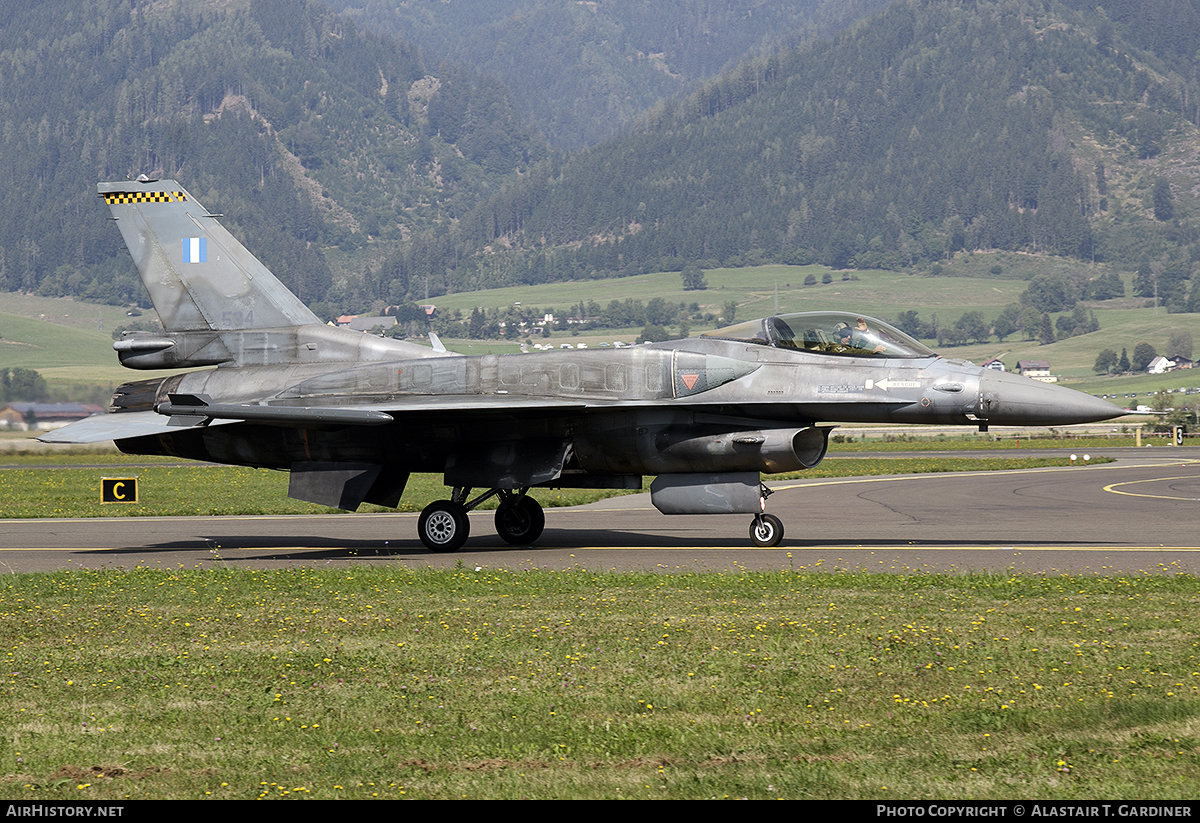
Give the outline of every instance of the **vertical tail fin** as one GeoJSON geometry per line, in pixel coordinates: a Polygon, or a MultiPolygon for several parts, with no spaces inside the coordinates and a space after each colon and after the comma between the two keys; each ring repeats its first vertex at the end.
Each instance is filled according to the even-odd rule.
{"type": "Polygon", "coordinates": [[[316,324],[321,321],[175,180],[142,180],[98,184],[98,190],[116,221],[166,331],[233,330],[278,328],[316,324]]]}

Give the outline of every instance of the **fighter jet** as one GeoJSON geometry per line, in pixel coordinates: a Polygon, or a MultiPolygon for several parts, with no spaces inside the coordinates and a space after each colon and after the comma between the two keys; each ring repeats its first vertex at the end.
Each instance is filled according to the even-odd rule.
{"type": "Polygon", "coordinates": [[[651,501],[664,514],[751,514],[750,539],[756,546],[777,546],[784,535],[781,521],[764,510],[769,490],[761,475],[810,469],[825,457],[830,429],[841,422],[1053,426],[1107,420],[1127,411],[1089,395],[943,357],[885,322],[853,313],[813,312],[778,315],[704,333],[695,338],[617,349],[561,350],[528,354],[460,356],[434,342],[430,347],[325,325],[176,181],[141,179],[97,186],[127,245],[163,326],[162,332],[126,332],[113,346],[122,364],[133,369],[207,368],[124,384],[114,394],[110,411],[41,436],[46,442],[81,443],[114,440],[121,451],[289,471],[289,497],[353,511],[365,502],[396,508],[411,472],[442,474],[451,493],[422,510],[418,536],[431,552],[456,552],[469,537],[468,511],[496,497],[495,529],[506,542],[533,545],[544,529],[544,511],[528,491],[537,488],[639,489],[652,474],[651,501]]]}

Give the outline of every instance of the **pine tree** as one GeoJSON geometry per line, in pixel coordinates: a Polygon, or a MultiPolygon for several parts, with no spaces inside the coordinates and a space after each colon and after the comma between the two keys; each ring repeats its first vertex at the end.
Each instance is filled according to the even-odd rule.
{"type": "Polygon", "coordinates": [[[1156,182],[1153,189],[1153,210],[1155,219],[1164,222],[1171,221],[1174,217],[1174,204],[1170,184],[1165,178],[1159,177],[1156,182]]]}
{"type": "Polygon", "coordinates": [[[1049,313],[1043,313],[1040,323],[1038,335],[1038,340],[1041,345],[1046,345],[1055,342],[1055,333],[1049,313]]]}

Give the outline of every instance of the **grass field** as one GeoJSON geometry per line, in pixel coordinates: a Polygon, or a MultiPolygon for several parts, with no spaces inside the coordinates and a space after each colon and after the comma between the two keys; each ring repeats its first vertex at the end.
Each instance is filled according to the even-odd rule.
{"type": "MultiPolygon", "coordinates": [[[[1200,776],[1200,661],[1195,619],[1199,582],[1167,565],[1130,576],[938,575],[900,568],[886,574],[794,564],[789,558],[774,572],[616,574],[580,567],[562,572],[484,567],[437,570],[396,567],[89,571],[4,576],[0,581],[0,694],[7,714],[0,743],[0,796],[17,801],[110,801],[125,799],[591,799],[783,798],[1141,800],[1193,798],[1200,776]]],[[[284,474],[81,451],[4,455],[4,517],[21,516],[12,489],[44,508],[54,501],[108,515],[93,498],[100,475],[136,471],[164,509],[225,506],[211,490],[224,489],[241,502],[229,508],[288,506],[284,474]]],[[[846,443],[806,477],[1033,465],[1020,457],[1001,461],[911,455],[855,459],[854,448],[945,448],[943,440],[920,443],[846,443]]],[[[441,495],[438,479],[424,477],[409,493],[441,495]]]]}
{"type": "Polygon", "coordinates": [[[0,583],[0,638],[6,718],[0,742],[0,793],[8,800],[486,798],[785,798],[1139,800],[1194,798],[1200,779],[1200,658],[1195,631],[1197,580],[1155,567],[1131,577],[891,574],[788,568],[772,573],[606,574],[582,568],[563,572],[482,568],[443,570],[365,567],[352,569],[109,571],[6,576],[0,583]]]}
{"type": "Polygon", "coordinates": [[[831,272],[823,267],[775,265],[732,269],[714,269],[706,271],[707,290],[684,292],[679,272],[664,272],[605,280],[580,281],[444,295],[430,301],[442,309],[502,308],[519,301],[537,307],[556,308],[562,313],[578,302],[594,300],[604,306],[615,297],[646,301],[657,296],[674,303],[697,303],[718,315],[726,301],[738,302],[737,318],[748,319],[776,313],[776,292],[779,313],[819,310],[856,311],[882,317],[896,315],[897,300],[911,296],[914,308],[956,319],[965,311],[993,307],[997,315],[1004,305],[1015,301],[1026,285],[1023,281],[995,278],[984,280],[959,277],[928,277],[887,271],[831,272]],[[832,283],[803,286],[806,275],[813,274],[820,280],[825,273],[832,274],[832,283]],[[856,279],[843,281],[844,273],[856,279]]]}

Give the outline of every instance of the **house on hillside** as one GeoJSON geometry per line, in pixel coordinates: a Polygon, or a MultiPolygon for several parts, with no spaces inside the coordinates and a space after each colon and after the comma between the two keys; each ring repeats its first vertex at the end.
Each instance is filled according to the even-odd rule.
{"type": "Polygon", "coordinates": [[[1163,374],[1174,368],[1174,363],[1166,357],[1160,355],[1153,358],[1147,366],[1147,372],[1150,374],[1163,374]]]}
{"type": "Polygon", "coordinates": [[[993,370],[1003,372],[1007,371],[1005,364],[997,358],[991,358],[983,363],[981,367],[993,370]]]}
{"type": "Polygon", "coordinates": [[[1050,374],[1050,367],[1048,361],[1040,360],[1017,361],[1017,373],[1035,380],[1050,383],[1054,383],[1058,382],[1058,376],[1050,374]]]}

